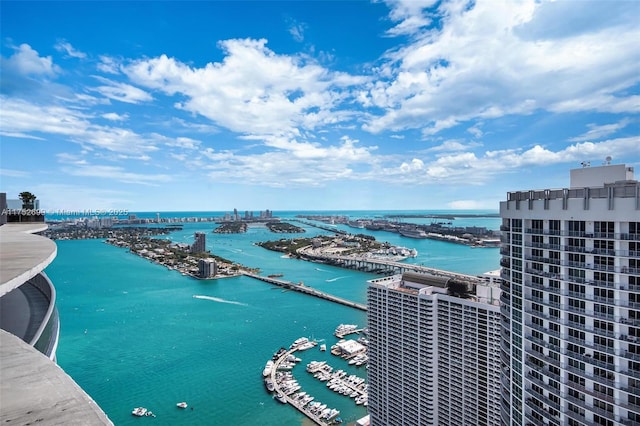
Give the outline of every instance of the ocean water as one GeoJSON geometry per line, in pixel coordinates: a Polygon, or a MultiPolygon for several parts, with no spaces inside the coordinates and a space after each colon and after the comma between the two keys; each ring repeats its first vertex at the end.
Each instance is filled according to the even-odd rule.
{"type": "MultiPolygon", "coordinates": [[[[203,281],[186,277],[98,240],[58,241],[58,255],[46,271],[56,287],[61,329],[57,358],[59,364],[100,406],[117,426],[151,422],[156,425],[306,425],[311,423],[293,408],[276,402],[264,388],[261,373],[265,363],[275,351],[302,336],[322,340],[329,346],[336,342],[333,331],[341,323],[366,324],[366,312],[282,289],[245,277],[203,281]],[[135,418],[130,411],[139,405],[154,411],[157,417],[135,418]],[[174,405],[182,400],[188,402],[190,408],[182,411],[174,405]]],[[[286,258],[255,245],[258,241],[328,233],[305,225],[307,233],[287,235],[274,234],[261,227],[251,227],[245,235],[213,235],[214,223],[186,223],[184,228],[167,236],[174,242],[192,242],[195,231],[207,232],[207,248],[217,255],[261,270],[264,275],[279,273],[287,280],[305,284],[360,303],[366,303],[366,281],[378,276],[286,258]]],[[[498,268],[498,249],[476,249],[437,241],[409,239],[392,233],[339,227],[349,231],[374,235],[378,240],[417,249],[420,255],[410,261],[441,269],[477,274],[498,268]]],[[[350,398],[335,394],[304,370],[310,360],[324,360],[335,367],[366,378],[366,368],[350,366],[343,360],[314,348],[297,354],[303,361],[292,371],[305,391],[324,403],[341,411],[341,416],[348,425],[366,414],[366,408],[356,405],[350,398]]],[[[467,224],[498,229],[498,218],[472,220],[465,217],[467,224]]],[[[382,215],[387,212],[321,212],[325,214],[347,214],[353,218],[382,215]]],[[[180,213],[170,212],[161,216],[218,216],[222,214],[180,213]]],[[[299,212],[276,213],[280,218],[292,217],[299,212]]]]}

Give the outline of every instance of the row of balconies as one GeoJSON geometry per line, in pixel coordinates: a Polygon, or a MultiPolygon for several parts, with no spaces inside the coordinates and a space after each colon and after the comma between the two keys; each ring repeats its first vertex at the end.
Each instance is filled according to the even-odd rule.
{"type": "Polygon", "coordinates": [[[619,321],[625,324],[630,324],[624,315],[630,309],[640,309],[640,303],[636,302],[631,302],[627,300],[607,298],[576,292],[566,291],[559,294],[564,296],[560,303],[551,301],[543,297],[533,296],[528,297],[528,301],[533,302],[565,311],[571,313],[578,313],[604,319],[615,321],[619,321]],[[591,304],[611,305],[607,309],[623,308],[625,311],[618,309],[620,316],[605,312],[593,311],[589,309],[572,306],[568,303],[561,302],[568,302],[564,298],[571,298],[568,300],[575,300],[584,301],[585,307],[591,307],[591,304]]]}
{"type": "Polygon", "coordinates": [[[541,367],[535,363],[530,360],[530,357],[527,357],[525,361],[525,365],[537,371],[540,371],[545,375],[552,378],[558,381],[561,381],[561,376],[551,371],[547,365],[541,367]]]}
{"type": "MultiPolygon", "coordinates": [[[[602,287],[608,289],[612,289],[626,291],[640,291],[640,285],[633,285],[617,281],[588,280],[581,277],[568,277],[568,281],[575,284],[582,284],[597,287],[602,287]]],[[[538,283],[529,280],[525,280],[525,286],[530,287],[544,291],[552,292],[563,295],[568,295],[567,291],[562,289],[561,287],[553,287],[538,283]]]]}
{"type": "MultiPolygon", "coordinates": [[[[553,317],[546,314],[539,315],[541,314],[530,309],[525,309],[526,313],[549,320],[558,324],[572,327],[580,331],[584,331],[599,335],[600,336],[629,341],[634,342],[638,341],[638,338],[619,332],[611,331],[577,322],[566,319],[562,319],[557,317],[553,317]]],[[[529,321],[525,321],[525,325],[543,332],[550,335],[560,338],[562,338],[560,332],[546,328],[529,321]]]]}
{"type": "MultiPolygon", "coordinates": [[[[620,240],[627,241],[640,241],[640,233],[599,232],[589,231],[558,230],[533,228],[525,228],[524,233],[528,235],[544,235],[549,236],[572,237],[592,239],[620,240]]],[[[521,231],[514,231],[512,232],[515,234],[521,233],[521,231]]]]}
{"type": "MultiPolygon", "coordinates": [[[[544,362],[566,370],[572,372],[576,375],[591,379],[595,382],[608,385],[627,392],[628,387],[624,386],[620,380],[615,380],[600,376],[595,375],[589,371],[577,369],[568,363],[563,362],[561,363],[555,359],[540,353],[527,350],[527,361],[531,356],[544,362]]],[[[562,353],[570,357],[607,370],[613,373],[622,374],[636,378],[640,378],[640,371],[630,369],[624,366],[616,367],[613,363],[608,363],[567,350],[563,350],[562,353]]],[[[532,362],[525,362],[530,367],[540,371],[539,366],[532,362]]],[[[637,393],[637,389],[630,392],[637,393]]]]}
{"type": "MultiPolygon", "coordinates": [[[[560,310],[564,313],[571,313],[585,316],[585,319],[591,318],[596,319],[600,319],[608,321],[617,322],[624,325],[640,326],[640,319],[632,318],[628,317],[628,312],[618,312],[619,315],[606,312],[601,312],[569,305],[569,304],[558,304],[554,302],[547,302],[546,304],[560,310]]],[[[527,306],[524,310],[527,313],[539,317],[545,318],[560,324],[567,324],[568,319],[564,319],[560,317],[551,316],[541,311],[535,310],[527,306]]],[[[623,307],[618,309],[628,309],[623,307]]]]}
{"type": "MultiPolygon", "coordinates": [[[[525,272],[537,276],[560,281],[564,281],[572,283],[595,285],[608,288],[613,288],[621,290],[630,290],[632,286],[635,290],[640,286],[636,285],[631,285],[620,282],[612,282],[588,279],[584,277],[565,275],[557,273],[552,273],[537,269],[529,268],[525,268],[525,272]]],[[[505,272],[505,269],[500,270],[505,272]]],[[[508,272],[506,275],[509,276],[508,272]]]]}
{"type": "MultiPolygon", "coordinates": [[[[543,408],[539,407],[533,403],[534,398],[530,397],[526,401],[526,406],[545,418],[546,419],[552,423],[550,424],[558,425],[557,420],[557,416],[552,415],[550,412],[543,408]]],[[[532,420],[537,425],[541,423],[536,417],[531,416],[527,413],[527,418],[532,420]]]]}
{"type": "Polygon", "coordinates": [[[565,275],[561,273],[549,272],[541,269],[543,264],[550,264],[559,265],[570,268],[593,271],[636,275],[640,274],[640,268],[626,266],[620,265],[616,266],[612,265],[592,264],[577,262],[550,260],[541,258],[540,268],[525,267],[524,271],[527,273],[551,279],[575,282],[583,282],[587,280],[583,277],[569,275],[565,275]]]}

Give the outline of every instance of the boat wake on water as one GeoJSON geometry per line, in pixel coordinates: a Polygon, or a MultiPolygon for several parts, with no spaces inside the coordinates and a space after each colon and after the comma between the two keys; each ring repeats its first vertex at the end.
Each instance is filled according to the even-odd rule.
{"type": "Polygon", "coordinates": [[[330,279],[325,280],[325,282],[334,282],[341,279],[346,278],[346,276],[340,276],[342,277],[338,277],[330,279]]]}
{"type": "Polygon", "coordinates": [[[248,304],[240,302],[235,301],[231,301],[220,298],[202,295],[193,295],[193,298],[200,299],[215,301],[215,302],[231,304],[243,306],[248,306],[248,304]]]}

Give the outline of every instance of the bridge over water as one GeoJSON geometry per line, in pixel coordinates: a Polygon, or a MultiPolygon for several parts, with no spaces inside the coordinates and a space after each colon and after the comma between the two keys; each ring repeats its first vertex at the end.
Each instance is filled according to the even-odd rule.
{"type": "Polygon", "coordinates": [[[368,307],[364,304],[361,304],[342,298],[324,292],[304,285],[300,283],[295,283],[288,281],[263,276],[243,271],[242,274],[249,277],[282,287],[291,290],[299,292],[327,300],[347,306],[366,311],[368,307]]]}
{"type": "Polygon", "coordinates": [[[318,254],[308,248],[304,248],[297,252],[306,259],[339,267],[373,273],[390,275],[411,272],[421,273],[450,278],[460,282],[465,282],[471,284],[477,284],[483,281],[481,277],[437,269],[425,266],[375,258],[367,256],[349,256],[318,254]]]}

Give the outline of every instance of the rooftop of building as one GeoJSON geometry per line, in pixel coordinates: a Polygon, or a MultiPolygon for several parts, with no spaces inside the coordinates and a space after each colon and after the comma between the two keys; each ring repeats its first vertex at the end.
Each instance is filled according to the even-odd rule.
{"type": "Polygon", "coordinates": [[[459,280],[454,277],[438,276],[429,274],[413,272],[404,272],[404,273],[368,281],[373,284],[384,286],[392,290],[415,295],[429,295],[438,293],[465,299],[471,299],[478,302],[495,305],[497,304],[500,296],[500,290],[498,282],[492,282],[486,279],[478,279],[473,282],[466,280],[459,280]]]}
{"type": "Polygon", "coordinates": [[[634,169],[623,164],[610,164],[592,167],[586,164],[581,168],[570,170],[570,183],[568,188],[544,189],[532,189],[507,192],[507,201],[516,201],[573,198],[632,198],[637,197],[637,193],[640,182],[634,178],[634,169]]]}

